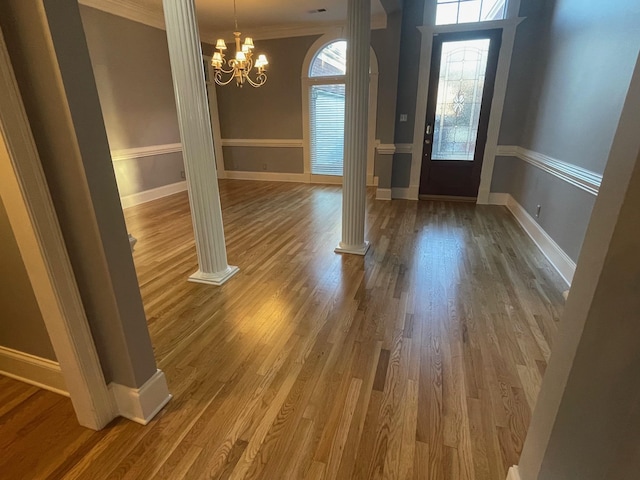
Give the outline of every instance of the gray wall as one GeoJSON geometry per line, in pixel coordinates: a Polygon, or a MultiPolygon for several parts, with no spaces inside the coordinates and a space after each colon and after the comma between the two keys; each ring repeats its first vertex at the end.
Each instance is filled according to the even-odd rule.
{"type": "MultiPolygon", "coordinates": [[[[103,12],[89,7],[81,6],[81,13],[111,150],[117,150],[166,144],[179,143],[180,139],[172,82],[166,35],[165,31],[151,27],[103,12]]],[[[181,153],[168,154],[118,161],[115,166],[120,195],[123,196],[181,181],[181,173],[184,169],[181,153]]]]}
{"type": "MultiPolygon", "coordinates": [[[[423,24],[424,6],[424,0],[405,0],[403,4],[398,77],[396,114],[394,118],[395,124],[395,143],[413,143],[413,135],[416,115],[424,115],[426,112],[416,112],[416,105],[419,70],[419,61],[422,36],[417,27],[423,24]],[[407,114],[408,118],[407,122],[399,122],[400,114],[407,114]]],[[[412,154],[398,154],[394,155],[392,171],[392,187],[409,187],[412,154]]]]}
{"type": "Polygon", "coordinates": [[[6,347],[40,357],[52,360],[56,359],[47,331],[10,224],[4,205],[0,199],[0,346],[6,347]]]}
{"type": "MultiPolygon", "coordinates": [[[[522,14],[530,16],[518,29],[500,137],[500,144],[514,144],[599,173],[603,172],[640,46],[640,4],[634,0],[603,3],[574,0],[523,3],[522,14]]],[[[595,200],[577,188],[516,159],[497,159],[491,191],[510,193],[533,217],[537,204],[542,205],[541,225],[572,259],[577,259],[595,200]]]]}
{"type": "MultiPolygon", "coordinates": [[[[312,36],[256,41],[257,53],[266,53],[270,62],[269,79],[266,85],[258,89],[247,87],[241,89],[231,85],[223,87],[217,86],[217,95],[222,139],[302,139],[303,122],[302,111],[302,66],[306,55],[312,45],[320,36],[312,36]]],[[[397,12],[389,16],[387,29],[373,30],[371,42],[379,62],[378,93],[378,103],[376,125],[376,137],[384,143],[393,143],[394,139],[399,39],[401,14],[397,12]]],[[[302,173],[304,169],[302,148],[240,147],[224,147],[225,168],[229,170],[250,171],[266,171],[292,173],[302,173]]],[[[377,155],[375,175],[380,177],[380,185],[390,185],[390,160],[377,155]]],[[[213,45],[203,44],[203,52],[212,54],[213,45]]]]}
{"type": "Polygon", "coordinates": [[[77,3],[73,0],[10,0],[0,3],[0,25],[5,38],[69,256],[106,379],[130,387],[139,387],[156,372],[156,367],[120,204],[102,115],[77,3]]]}
{"type": "Polygon", "coordinates": [[[635,74],[611,149],[599,197],[595,205],[571,291],[554,345],[519,463],[521,480],[634,480],[639,477],[640,413],[640,323],[637,316],[640,311],[640,251],[637,247],[640,236],[639,210],[640,206],[640,117],[638,110],[640,99],[640,57],[635,74]]]}

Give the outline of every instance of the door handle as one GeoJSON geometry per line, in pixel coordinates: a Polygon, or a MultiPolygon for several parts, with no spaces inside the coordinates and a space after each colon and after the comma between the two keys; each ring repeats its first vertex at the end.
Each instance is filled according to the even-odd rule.
{"type": "Polygon", "coordinates": [[[426,130],[425,134],[427,135],[431,135],[432,133],[432,126],[433,125],[429,124],[426,126],[426,130]]]}

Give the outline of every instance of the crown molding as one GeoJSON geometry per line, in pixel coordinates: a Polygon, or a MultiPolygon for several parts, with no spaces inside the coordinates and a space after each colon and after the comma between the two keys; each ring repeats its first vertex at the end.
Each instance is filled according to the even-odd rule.
{"type": "MultiPolygon", "coordinates": [[[[250,36],[255,40],[262,40],[288,38],[315,35],[322,35],[330,31],[341,30],[345,27],[345,22],[331,22],[315,23],[305,22],[303,23],[295,23],[280,25],[257,27],[245,29],[250,36]]],[[[231,36],[231,31],[222,31],[209,30],[201,32],[201,40],[206,43],[215,43],[216,39],[221,37],[225,38],[231,36]]],[[[385,29],[387,26],[387,17],[385,13],[371,17],[371,30],[385,29]]]]}
{"type": "Polygon", "coordinates": [[[156,28],[162,29],[166,29],[165,24],[163,10],[154,10],[143,7],[136,2],[131,0],[79,0],[80,4],[90,7],[121,17],[156,28]]]}
{"type": "MultiPolygon", "coordinates": [[[[145,8],[133,0],[79,0],[80,4],[159,29],[166,30],[163,11],[145,8]]],[[[314,35],[321,35],[337,28],[345,27],[345,22],[334,22],[314,23],[306,22],[251,28],[246,30],[254,39],[261,40],[287,38],[314,35]]],[[[207,30],[201,29],[200,36],[202,42],[209,43],[214,43],[217,38],[231,36],[231,31],[207,30]]],[[[387,28],[387,17],[385,13],[372,17],[371,30],[387,28]]]]}

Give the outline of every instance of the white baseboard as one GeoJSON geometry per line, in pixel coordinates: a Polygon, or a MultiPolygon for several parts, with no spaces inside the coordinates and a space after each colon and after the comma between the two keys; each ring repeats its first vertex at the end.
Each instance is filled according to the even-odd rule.
{"type": "Polygon", "coordinates": [[[392,187],[392,199],[399,199],[418,200],[419,186],[409,186],[411,187],[404,188],[392,187]]]}
{"type": "Polygon", "coordinates": [[[285,182],[304,183],[309,183],[309,175],[302,173],[291,173],[269,172],[236,171],[226,170],[225,175],[225,179],[264,181],[285,182]]]}
{"type": "Polygon", "coordinates": [[[117,410],[118,415],[129,419],[140,424],[145,425],[169,402],[172,396],[169,392],[164,373],[158,369],[155,374],[141,387],[137,389],[114,383],[109,385],[117,410]]]}
{"type": "Polygon", "coordinates": [[[518,466],[513,466],[508,470],[508,475],[506,480],[521,480],[518,469],[518,466]]]}
{"type": "Polygon", "coordinates": [[[498,205],[507,206],[510,196],[511,198],[510,194],[506,193],[490,193],[488,199],[488,205],[498,205]]]}
{"type": "Polygon", "coordinates": [[[507,207],[525,231],[569,286],[571,285],[576,268],[576,264],[548,234],[529,214],[510,194],[502,193],[491,193],[489,197],[490,204],[499,205],[506,205],[507,207]]]}
{"type": "Polygon", "coordinates": [[[376,193],[376,200],[391,200],[392,198],[392,190],[390,189],[377,188],[376,193]]]}
{"type": "Polygon", "coordinates": [[[0,373],[9,377],[65,396],[69,396],[59,364],[57,362],[21,352],[5,347],[0,347],[0,373]]]}
{"type": "Polygon", "coordinates": [[[122,208],[126,208],[145,203],[164,197],[188,190],[186,181],[182,181],[176,183],[152,189],[126,196],[121,197],[122,208]]]}

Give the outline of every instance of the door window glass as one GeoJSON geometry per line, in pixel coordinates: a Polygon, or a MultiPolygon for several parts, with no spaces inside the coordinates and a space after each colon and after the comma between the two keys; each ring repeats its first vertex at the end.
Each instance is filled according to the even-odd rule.
{"type": "Polygon", "coordinates": [[[490,39],[479,39],[477,40],[443,42],[442,49],[433,140],[432,160],[452,160],[473,161],[486,73],[490,39]]]}

